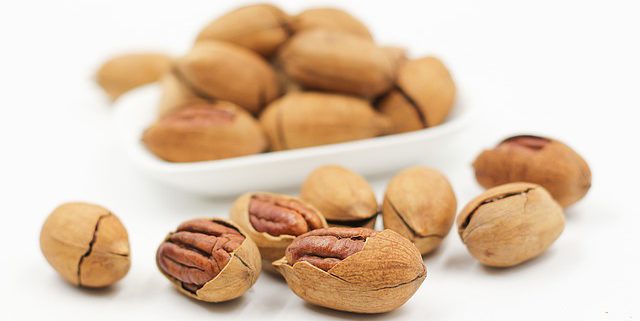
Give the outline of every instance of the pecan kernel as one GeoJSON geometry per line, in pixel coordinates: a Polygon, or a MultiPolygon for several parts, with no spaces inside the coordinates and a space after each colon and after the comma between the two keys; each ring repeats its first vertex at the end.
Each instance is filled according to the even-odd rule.
{"type": "Polygon", "coordinates": [[[249,218],[252,225],[257,232],[265,232],[273,236],[288,235],[297,236],[312,230],[322,227],[322,221],[314,211],[298,201],[294,199],[279,198],[274,196],[257,194],[251,197],[249,205],[249,218]]]}

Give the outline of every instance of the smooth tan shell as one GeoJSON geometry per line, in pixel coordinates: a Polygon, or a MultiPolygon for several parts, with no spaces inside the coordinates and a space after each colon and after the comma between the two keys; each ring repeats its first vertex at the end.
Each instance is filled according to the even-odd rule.
{"type": "Polygon", "coordinates": [[[394,64],[389,58],[387,53],[368,40],[346,33],[322,29],[313,29],[298,33],[285,44],[279,54],[279,60],[287,74],[293,79],[307,88],[331,91],[367,97],[372,97],[391,89],[395,75],[394,64]]]}
{"type": "Polygon", "coordinates": [[[268,106],[260,117],[260,122],[271,143],[272,150],[281,150],[337,143],[379,136],[387,133],[390,129],[390,123],[385,117],[375,111],[367,101],[350,96],[315,92],[292,92],[275,101],[268,106]]]}
{"type": "Polygon", "coordinates": [[[283,275],[292,291],[305,301],[317,305],[337,310],[361,313],[379,313],[391,311],[403,305],[418,289],[426,277],[426,269],[422,261],[421,255],[413,244],[398,234],[390,230],[385,230],[367,239],[363,250],[348,257],[326,272],[305,261],[296,262],[292,267],[284,257],[272,265],[283,275]]]}
{"type": "Polygon", "coordinates": [[[102,64],[96,74],[96,81],[109,96],[113,100],[132,89],[147,84],[155,82],[161,78],[165,73],[169,71],[172,63],[172,57],[165,54],[157,53],[128,53],[117,56],[111,58],[102,64]]]}
{"type": "Polygon", "coordinates": [[[173,118],[177,113],[185,112],[190,108],[196,108],[200,105],[184,107],[166,115],[153,124],[144,132],[142,140],[149,150],[161,159],[172,162],[192,162],[221,159],[255,154],[264,151],[267,147],[267,142],[265,136],[256,120],[244,110],[233,104],[221,101],[206,105],[214,109],[224,110],[233,114],[233,120],[216,124],[192,126],[176,125],[173,118]]]}
{"type": "Polygon", "coordinates": [[[374,192],[369,184],[363,177],[347,168],[336,165],[325,165],[316,169],[307,176],[301,188],[301,198],[319,209],[326,219],[330,221],[349,221],[362,220],[373,217],[377,214],[378,206],[374,192]]]}
{"type": "Polygon", "coordinates": [[[560,141],[550,139],[549,143],[543,149],[530,153],[521,153],[496,149],[485,150],[476,158],[473,164],[477,181],[484,187],[488,188],[507,183],[522,181],[538,184],[547,189],[558,203],[564,207],[568,207],[584,197],[590,188],[591,184],[591,171],[586,161],[575,151],[560,141]]]}
{"type": "Polygon", "coordinates": [[[275,6],[268,4],[257,4],[239,8],[228,13],[218,18],[207,25],[198,35],[197,42],[212,40],[225,41],[241,46],[265,56],[269,56],[275,52],[289,37],[289,18],[287,14],[275,6]]]}
{"type": "Polygon", "coordinates": [[[386,190],[383,205],[383,217],[384,227],[395,231],[415,243],[422,254],[426,254],[436,249],[449,232],[455,218],[457,207],[456,197],[450,183],[444,175],[435,169],[419,166],[407,168],[395,175],[389,183],[386,190]]]}
{"type": "Polygon", "coordinates": [[[158,114],[160,117],[170,113],[182,107],[200,103],[206,103],[210,101],[197,95],[185,84],[178,77],[174,72],[169,72],[164,75],[160,81],[161,93],[158,109],[158,114]]]}
{"type": "Polygon", "coordinates": [[[397,88],[392,91],[383,98],[378,106],[380,111],[389,117],[394,125],[394,132],[398,133],[416,130],[441,124],[446,118],[454,105],[456,93],[456,87],[452,77],[444,64],[438,59],[434,57],[426,57],[418,59],[406,61],[399,66],[396,83],[397,88]]]}
{"type": "Polygon", "coordinates": [[[305,10],[294,16],[291,20],[291,29],[295,32],[300,32],[305,30],[318,29],[327,29],[352,34],[369,40],[373,40],[373,37],[367,27],[359,20],[347,12],[343,10],[335,8],[314,8],[305,10]]]}
{"type": "Polygon", "coordinates": [[[292,235],[286,235],[274,236],[264,232],[260,232],[256,231],[250,221],[248,209],[251,197],[258,194],[263,195],[270,195],[278,197],[297,200],[304,204],[318,215],[323,223],[323,227],[327,227],[326,221],[320,212],[316,208],[304,201],[298,198],[286,195],[264,192],[249,192],[241,196],[235,200],[232,206],[230,218],[245,230],[247,234],[256,244],[260,251],[262,258],[269,263],[270,263],[284,256],[286,247],[296,238],[292,235]]]}
{"type": "Polygon", "coordinates": [[[85,203],[67,203],[58,207],[49,215],[42,228],[40,235],[40,247],[49,264],[67,281],[73,285],[87,287],[103,287],[108,286],[118,281],[126,275],[130,267],[130,252],[127,232],[118,218],[108,210],[96,205],[85,203]]]}
{"type": "Polygon", "coordinates": [[[166,274],[158,267],[162,274],[169,279],[179,292],[195,299],[208,302],[222,302],[231,300],[240,297],[250,288],[254,285],[260,274],[262,268],[262,264],[260,254],[256,245],[242,228],[233,222],[227,220],[216,218],[206,218],[216,222],[221,222],[231,226],[238,230],[245,238],[242,244],[233,252],[230,260],[217,276],[198,289],[195,294],[182,288],[180,281],[166,274]]]}
{"type": "Polygon", "coordinates": [[[197,43],[188,54],[176,60],[176,69],[180,78],[193,90],[200,96],[208,98],[214,98],[229,101],[238,105],[255,114],[259,112],[263,106],[279,96],[278,79],[272,67],[259,55],[245,48],[233,44],[210,40],[197,43]]]}
{"type": "Polygon", "coordinates": [[[527,183],[512,183],[495,187],[486,191],[468,203],[458,216],[457,220],[458,232],[463,242],[471,254],[483,264],[496,267],[507,267],[517,265],[540,255],[558,238],[564,228],[564,217],[562,209],[545,189],[538,185],[527,183]]]}

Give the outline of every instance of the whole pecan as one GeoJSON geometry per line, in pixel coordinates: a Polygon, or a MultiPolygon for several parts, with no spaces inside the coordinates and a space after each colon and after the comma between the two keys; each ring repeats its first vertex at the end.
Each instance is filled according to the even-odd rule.
{"type": "Polygon", "coordinates": [[[243,242],[245,238],[239,231],[231,227],[205,219],[196,219],[185,222],[179,226],[176,232],[170,234],[157,250],[157,263],[161,270],[167,275],[182,282],[182,287],[193,293],[209,281],[216,277],[229,262],[232,254],[243,242]]]}
{"type": "Polygon", "coordinates": [[[305,233],[309,231],[323,227],[322,219],[312,210],[296,199],[279,197],[273,195],[261,194],[252,195],[249,205],[249,209],[250,221],[255,230],[276,236],[283,235],[290,235],[297,236],[305,233]]]}
{"type": "Polygon", "coordinates": [[[327,271],[346,258],[360,251],[364,248],[365,240],[369,237],[375,236],[376,232],[370,229],[362,228],[326,228],[311,231],[295,239],[286,250],[286,258],[290,264],[294,264],[299,261],[305,261],[325,271],[327,271]]]}

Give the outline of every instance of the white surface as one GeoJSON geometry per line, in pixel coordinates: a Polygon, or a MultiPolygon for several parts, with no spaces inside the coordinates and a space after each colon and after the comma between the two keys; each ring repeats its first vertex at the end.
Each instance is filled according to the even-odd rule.
{"type": "MultiPolygon", "coordinates": [[[[356,1],[342,2],[371,26],[380,42],[412,45],[414,54],[439,53],[458,75],[492,98],[474,127],[468,130],[466,147],[444,167],[462,205],[481,190],[474,182],[469,164],[475,153],[499,140],[504,134],[533,130],[563,139],[586,157],[594,173],[593,187],[587,198],[568,211],[566,231],[547,254],[523,266],[505,270],[485,269],[470,258],[455,233],[448,236],[440,251],[425,259],[429,274],[424,284],[406,305],[391,314],[374,317],[338,313],[306,305],[289,291],[284,283],[263,274],[254,288],[239,301],[217,305],[197,303],[176,293],[154,267],[154,250],[164,235],[181,221],[199,215],[226,215],[230,199],[202,199],[150,181],[129,162],[116,137],[112,111],[90,78],[100,60],[127,49],[156,48],[179,52],[188,46],[196,32],[208,19],[236,5],[239,1],[171,1],[134,1],[116,0],[98,2],[76,1],[0,1],[0,64],[1,122],[0,211],[3,221],[0,261],[0,320],[333,320],[337,319],[474,320],[636,320],[640,315],[638,295],[640,270],[638,188],[640,158],[638,152],[640,93],[639,7],[637,1],[537,1],[533,2],[497,1],[356,1]],[[45,262],[38,249],[38,234],[42,221],[57,204],[70,200],[86,200],[106,205],[121,217],[130,233],[134,261],[129,275],[115,287],[102,291],[79,290],[65,284],[45,262]]],[[[311,4],[293,0],[281,4],[292,12],[311,4]]],[[[388,176],[371,178],[380,196],[388,176]]]]}
{"type": "Polygon", "coordinates": [[[184,163],[170,163],[157,158],[141,142],[142,133],[157,119],[157,107],[161,91],[158,85],[149,85],[133,91],[120,98],[114,105],[116,126],[123,145],[132,160],[141,170],[159,181],[190,192],[205,196],[222,196],[233,197],[250,191],[277,190],[297,188],[312,170],[324,164],[336,164],[356,169],[363,175],[373,175],[395,171],[419,162],[425,162],[430,166],[440,167],[445,166],[461,147],[464,142],[464,129],[468,128],[473,118],[472,107],[464,103],[465,94],[461,97],[445,123],[439,126],[414,132],[336,144],[269,153],[265,153],[222,160],[184,163]],[[435,150],[442,151],[438,153],[428,153],[435,150]]]}

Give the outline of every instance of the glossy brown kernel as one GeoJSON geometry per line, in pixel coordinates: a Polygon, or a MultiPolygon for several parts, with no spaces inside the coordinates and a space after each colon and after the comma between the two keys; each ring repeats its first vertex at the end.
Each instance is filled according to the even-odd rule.
{"type": "Polygon", "coordinates": [[[326,229],[318,229],[302,235],[294,240],[291,245],[287,248],[286,255],[287,260],[291,264],[301,261],[305,261],[325,271],[327,271],[346,258],[362,250],[366,239],[375,235],[375,231],[363,228],[328,228],[326,229]]]}
{"type": "Polygon", "coordinates": [[[314,229],[322,227],[322,222],[312,211],[303,204],[295,200],[275,197],[268,195],[261,195],[259,194],[252,197],[249,206],[250,222],[257,231],[261,232],[265,232],[275,236],[283,235],[290,235],[297,236],[314,229]]]}

